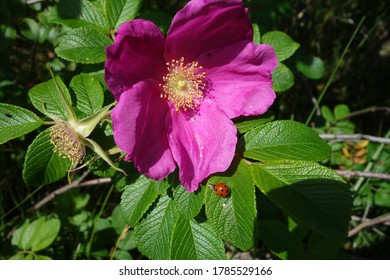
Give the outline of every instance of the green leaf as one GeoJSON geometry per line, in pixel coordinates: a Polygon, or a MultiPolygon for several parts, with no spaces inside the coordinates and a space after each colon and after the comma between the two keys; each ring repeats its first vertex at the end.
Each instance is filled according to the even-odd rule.
{"type": "Polygon", "coordinates": [[[280,159],[293,160],[321,161],[328,158],[331,150],[327,143],[319,137],[315,131],[308,127],[300,123],[293,121],[286,120],[284,121],[275,121],[259,126],[245,134],[239,141],[239,145],[244,149],[244,156],[252,159],[264,161],[269,160],[282,160],[280,159]]]}
{"type": "Polygon", "coordinates": [[[261,35],[258,24],[254,23],[252,24],[253,30],[253,43],[256,44],[261,44],[261,35]]]}
{"type": "Polygon", "coordinates": [[[0,46],[0,51],[5,51],[12,43],[16,38],[17,34],[16,30],[12,27],[5,24],[1,24],[0,27],[0,41],[2,42],[0,46]]]}
{"type": "Polygon", "coordinates": [[[71,88],[73,89],[76,94],[77,100],[77,108],[84,113],[88,115],[91,115],[103,107],[104,95],[103,90],[99,82],[92,77],[86,74],[80,74],[73,77],[70,83],[71,88]]]}
{"type": "Polygon", "coordinates": [[[22,242],[22,249],[26,251],[31,249],[32,247],[33,239],[39,227],[41,227],[45,222],[45,217],[43,216],[38,219],[30,223],[24,231],[23,234],[21,242],[22,242]]]}
{"type": "Polygon", "coordinates": [[[31,260],[33,259],[33,255],[31,254],[25,254],[24,252],[20,252],[10,257],[9,260],[31,260]]]}
{"type": "Polygon", "coordinates": [[[118,245],[118,249],[126,250],[126,251],[135,249],[136,247],[137,249],[135,238],[135,231],[128,231],[125,236],[120,241],[118,245]]]}
{"type": "Polygon", "coordinates": [[[296,235],[289,231],[288,225],[280,221],[276,220],[260,220],[259,223],[259,235],[262,240],[272,252],[276,254],[279,258],[284,259],[304,259],[305,255],[304,254],[303,243],[296,235]]]}
{"type": "Polygon", "coordinates": [[[268,112],[260,116],[252,117],[246,117],[241,121],[240,119],[236,120],[235,124],[237,128],[239,134],[242,134],[258,126],[274,120],[274,116],[271,111],[270,113],[268,110],[268,112]]]}
{"type": "Polygon", "coordinates": [[[30,221],[27,219],[26,219],[22,226],[15,230],[15,231],[12,236],[11,244],[23,250],[23,244],[22,240],[26,230],[29,226],[30,225],[30,221]]]}
{"type": "Polygon", "coordinates": [[[46,248],[54,241],[58,234],[60,229],[60,220],[55,218],[46,220],[46,217],[43,216],[36,220],[31,223],[27,220],[23,225],[23,226],[16,230],[13,236],[12,240],[12,244],[19,247],[21,249],[26,251],[29,250],[36,252],[46,248]]]}
{"type": "Polygon", "coordinates": [[[21,24],[20,32],[21,32],[24,37],[33,41],[38,40],[39,36],[39,25],[34,19],[30,18],[24,18],[21,24]]]}
{"type": "MultiPolygon", "coordinates": [[[[379,184],[379,188],[376,189],[372,196],[372,200],[374,201],[370,202],[376,206],[383,207],[390,207],[390,184],[387,180],[387,182],[383,181],[383,183],[379,184]]],[[[389,162],[386,156],[384,162],[390,163],[389,162]]],[[[379,169],[379,167],[377,164],[376,168],[379,169]]],[[[377,162],[381,162],[380,158],[377,162]]]]}
{"type": "Polygon", "coordinates": [[[36,254],[34,254],[34,260],[53,260],[48,256],[36,254]]]}
{"type": "Polygon", "coordinates": [[[255,191],[249,167],[242,161],[238,162],[234,161],[230,169],[222,176],[214,176],[209,180],[208,184],[215,184],[219,182],[225,183],[229,186],[231,194],[228,198],[221,198],[207,187],[205,198],[206,215],[209,223],[225,241],[243,250],[247,250],[254,246],[254,226],[256,215],[255,191]]]}
{"type": "Polygon", "coordinates": [[[30,185],[46,185],[65,177],[71,165],[70,159],[60,157],[57,152],[53,152],[53,147],[50,141],[50,131],[47,129],[39,134],[31,144],[28,149],[25,159],[23,170],[23,178],[26,183],[30,185]]]}
{"type": "MultiPolygon", "coordinates": [[[[41,83],[37,85],[30,89],[29,93],[29,97],[34,107],[42,113],[49,116],[54,115],[64,120],[68,120],[67,112],[62,102],[60,94],[57,90],[56,86],[53,80],[49,80],[49,81],[41,83]]],[[[59,87],[63,92],[65,97],[70,104],[72,104],[70,95],[68,90],[61,78],[58,75],[55,79],[59,87]]]]}
{"type": "Polygon", "coordinates": [[[102,69],[94,72],[88,72],[88,75],[98,81],[103,88],[103,90],[107,90],[107,85],[106,85],[104,77],[105,71],[106,70],[102,69]]]}
{"type": "Polygon", "coordinates": [[[72,193],[72,195],[71,196],[73,205],[72,206],[72,210],[74,210],[74,212],[78,212],[86,208],[88,203],[90,200],[90,194],[86,193],[72,193]]]}
{"type": "Polygon", "coordinates": [[[33,235],[31,242],[31,250],[35,252],[39,251],[48,247],[56,238],[59,232],[60,228],[60,224],[61,224],[59,219],[49,219],[42,224],[38,227],[33,235]]]}
{"type": "Polygon", "coordinates": [[[321,107],[321,113],[325,120],[329,122],[333,122],[334,120],[334,116],[332,112],[328,106],[324,105],[322,106],[321,107]]]}
{"type": "Polygon", "coordinates": [[[275,50],[279,62],[283,61],[288,58],[292,56],[299,47],[299,43],[295,42],[290,36],[283,32],[279,31],[270,31],[272,32],[268,32],[262,36],[262,43],[271,45],[275,50]]]}
{"type": "Polygon", "coordinates": [[[339,104],[335,106],[334,111],[334,115],[337,120],[338,120],[342,119],[346,117],[350,114],[350,110],[348,106],[345,104],[339,104]]]}
{"type": "Polygon", "coordinates": [[[126,186],[124,191],[122,195],[121,202],[122,211],[126,221],[131,227],[135,226],[159,195],[166,190],[170,186],[164,181],[156,181],[149,179],[145,176],[141,176],[136,182],[130,185],[126,186]]]}
{"type": "Polygon", "coordinates": [[[191,193],[187,191],[184,187],[180,185],[174,189],[173,196],[178,206],[178,208],[182,216],[189,220],[194,218],[199,213],[201,209],[203,204],[203,200],[204,192],[199,192],[191,193]]]}
{"type": "Polygon", "coordinates": [[[122,208],[121,205],[117,205],[112,212],[111,217],[112,226],[117,234],[119,235],[123,230],[126,225],[122,212],[122,208]]]}
{"type": "MultiPolygon", "coordinates": [[[[87,167],[92,173],[99,177],[108,178],[110,178],[114,176],[117,172],[117,170],[116,170],[109,165],[105,160],[101,158],[97,158],[97,159],[92,161],[87,167]]],[[[89,155],[88,153],[88,158],[93,158],[97,155],[94,153],[90,153],[89,155]]],[[[119,164],[117,163],[112,161],[113,164],[117,166],[119,164]]],[[[87,162],[87,157],[85,157],[83,162],[87,162]]],[[[113,156],[109,156],[110,160],[111,160],[113,156]]]]}
{"type": "MultiPolygon", "coordinates": [[[[96,4],[91,1],[87,0],[63,0],[65,1],[60,1],[56,7],[56,13],[51,20],[54,22],[62,24],[73,28],[88,27],[107,34],[109,33],[109,26],[104,14],[103,9],[96,4]]],[[[112,2],[111,0],[106,2],[112,2]]]]}
{"type": "Polygon", "coordinates": [[[104,48],[112,44],[112,39],[109,37],[93,29],[83,27],[71,30],[66,34],[60,38],[58,47],[55,50],[58,56],[62,58],[76,63],[93,64],[104,62],[106,58],[106,54],[104,48]]]}
{"type": "Polygon", "coordinates": [[[119,260],[133,260],[133,258],[131,254],[127,251],[119,249],[114,253],[114,259],[119,260]]]}
{"type": "Polygon", "coordinates": [[[12,139],[19,137],[28,133],[36,129],[42,125],[43,121],[37,116],[32,112],[26,109],[13,105],[0,103],[0,145],[12,139]]]}
{"type": "Polygon", "coordinates": [[[110,27],[117,31],[120,25],[135,18],[142,4],[142,0],[118,0],[114,1],[106,1],[106,12],[110,27]]]}
{"type": "Polygon", "coordinates": [[[309,234],[314,232],[309,229],[309,228],[300,224],[296,223],[296,221],[289,216],[284,215],[284,217],[282,221],[286,223],[288,226],[289,231],[293,233],[304,242],[306,243],[306,242],[308,235],[309,234]]]}
{"type": "Polygon", "coordinates": [[[273,161],[275,162],[257,163],[252,165],[252,174],[256,184],[262,192],[274,202],[279,207],[300,224],[308,227],[326,236],[339,235],[346,234],[350,217],[352,203],[351,194],[345,182],[333,171],[316,163],[305,162],[273,161]]]}
{"type": "Polygon", "coordinates": [[[295,83],[294,78],[294,76],[290,69],[282,63],[279,63],[277,67],[273,70],[272,75],[272,79],[273,83],[272,86],[276,93],[277,92],[282,92],[286,91],[291,88],[294,84],[295,83]]]}
{"type": "Polygon", "coordinates": [[[170,259],[170,251],[172,239],[172,234],[176,224],[180,216],[180,213],[176,203],[166,193],[161,196],[156,205],[148,215],[146,219],[142,220],[140,224],[135,227],[136,237],[138,248],[142,253],[144,255],[151,259],[170,259]]]}
{"type": "Polygon", "coordinates": [[[302,57],[297,59],[295,66],[297,70],[304,74],[307,78],[312,79],[319,79],[323,77],[324,76],[325,68],[323,61],[318,57],[314,56],[308,56],[306,57],[302,57]]]}
{"type": "Polygon", "coordinates": [[[199,223],[194,220],[188,220],[185,218],[181,217],[176,224],[172,238],[171,259],[182,260],[217,260],[225,258],[225,253],[224,244],[215,231],[206,223],[199,223]]]}
{"type": "Polygon", "coordinates": [[[256,201],[258,209],[258,220],[276,220],[285,221],[285,216],[286,216],[281,209],[274,204],[267,196],[260,191],[259,191],[257,192],[256,193],[256,201]]]}
{"type": "Polygon", "coordinates": [[[328,259],[333,256],[341,249],[347,238],[346,234],[341,234],[329,236],[325,236],[315,232],[310,235],[306,248],[306,254],[309,259],[328,259]]]}

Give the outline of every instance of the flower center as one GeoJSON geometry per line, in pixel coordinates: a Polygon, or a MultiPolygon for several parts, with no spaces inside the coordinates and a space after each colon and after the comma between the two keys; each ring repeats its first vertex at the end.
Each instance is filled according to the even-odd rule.
{"type": "Polygon", "coordinates": [[[200,103],[203,97],[205,85],[204,80],[206,76],[206,72],[200,72],[203,66],[198,66],[198,62],[195,61],[187,64],[184,63],[184,59],[183,57],[179,60],[172,59],[172,61],[167,63],[168,74],[163,77],[164,85],[162,85],[164,92],[160,94],[162,98],[166,98],[174,104],[176,111],[178,111],[182,108],[184,110],[196,108],[200,103]]]}
{"type": "Polygon", "coordinates": [[[59,156],[67,157],[72,163],[76,163],[81,162],[85,154],[85,146],[80,139],[76,132],[65,122],[61,122],[51,127],[50,132],[51,139],[50,141],[54,146],[53,150],[58,152],[59,156]]]}

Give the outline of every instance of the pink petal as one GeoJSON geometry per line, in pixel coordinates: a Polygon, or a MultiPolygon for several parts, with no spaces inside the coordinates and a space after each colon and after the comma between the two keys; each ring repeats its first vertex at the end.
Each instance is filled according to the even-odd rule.
{"type": "Polygon", "coordinates": [[[191,115],[185,112],[177,112],[173,107],[167,117],[167,123],[172,123],[168,140],[173,156],[179,167],[179,172],[180,180],[184,187],[190,192],[197,190],[199,183],[212,173],[225,171],[231,164],[234,154],[237,141],[236,128],[230,119],[210,100],[204,99],[195,114],[191,115]]]}
{"type": "Polygon", "coordinates": [[[184,57],[186,62],[191,62],[201,54],[207,50],[231,44],[245,39],[252,40],[253,34],[253,30],[246,10],[240,0],[192,0],[181,10],[177,13],[172,22],[167,36],[165,54],[166,60],[177,59],[184,57]]]}
{"type": "Polygon", "coordinates": [[[224,47],[208,51],[201,55],[197,60],[206,73],[206,78],[209,82],[208,94],[229,117],[232,118],[242,115],[256,115],[265,113],[272,104],[276,96],[272,88],[272,80],[271,73],[278,63],[274,49],[268,45],[256,45],[247,41],[242,41],[224,47]]]}
{"type": "Polygon", "coordinates": [[[157,26],[153,23],[149,21],[136,19],[123,24],[119,29],[114,44],[106,48],[107,58],[105,65],[105,79],[108,87],[118,101],[121,94],[132,86],[140,81],[147,79],[154,79],[159,80],[165,75],[166,67],[163,55],[163,51],[165,42],[165,38],[157,26]]]}
{"type": "Polygon", "coordinates": [[[169,107],[164,99],[160,98],[160,86],[155,82],[150,80],[146,82],[141,82],[135,85],[130,89],[123,93],[118,103],[111,114],[113,123],[114,139],[119,148],[128,154],[126,160],[132,160],[140,172],[145,174],[152,179],[159,180],[164,178],[175,169],[176,165],[174,161],[169,147],[165,125],[165,119],[166,115],[169,111],[169,107]]]}

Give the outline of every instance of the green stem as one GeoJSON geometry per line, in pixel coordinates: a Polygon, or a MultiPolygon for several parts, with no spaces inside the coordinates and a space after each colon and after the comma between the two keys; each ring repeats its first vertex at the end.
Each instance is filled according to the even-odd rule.
{"type": "Polygon", "coordinates": [[[94,218],[93,228],[92,231],[89,241],[87,245],[86,253],[89,258],[91,252],[92,244],[94,240],[96,229],[96,224],[97,220],[101,217],[104,211],[108,201],[115,186],[115,184],[112,184],[106,196],[99,212],[94,218]]]}
{"type": "Polygon", "coordinates": [[[307,119],[305,124],[308,125],[312,119],[316,111],[316,108],[318,108],[320,103],[325,95],[329,87],[333,81],[336,74],[351,44],[365,19],[365,17],[363,17],[360,21],[359,23],[347,44],[340,58],[337,62],[335,67],[332,72],[330,77],[327,82],[320,95],[318,98],[317,103],[313,108],[308,118],[307,119]]]}
{"type": "Polygon", "coordinates": [[[18,203],[11,209],[0,217],[0,220],[2,220],[11,213],[15,210],[20,206],[33,197],[33,195],[42,189],[45,185],[42,185],[36,189],[30,194],[26,197],[20,202],[18,203]]]}

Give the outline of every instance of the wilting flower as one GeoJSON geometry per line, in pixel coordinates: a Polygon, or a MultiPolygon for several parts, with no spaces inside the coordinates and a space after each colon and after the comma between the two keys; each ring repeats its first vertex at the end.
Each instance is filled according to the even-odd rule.
{"type": "Polygon", "coordinates": [[[44,113],[53,120],[55,124],[50,129],[50,141],[53,146],[53,151],[58,153],[58,155],[67,158],[71,161],[71,169],[75,168],[80,163],[81,163],[86,153],[86,146],[90,147],[97,155],[105,161],[113,168],[126,174],[123,170],[115,166],[107,155],[98,143],[88,137],[99,123],[105,118],[113,104],[107,105],[88,117],[82,119],[78,119],[69,100],[68,101],[57,82],[50,67],[49,68],[56,89],[59,96],[60,104],[63,108],[65,112],[66,118],[63,119],[56,115],[46,111],[45,104],[42,104],[44,113]]]}
{"type": "Polygon", "coordinates": [[[240,0],[192,0],[174,17],[166,39],[155,24],[149,21],[137,19],[124,24],[119,28],[114,44],[106,49],[105,79],[109,88],[118,102],[112,113],[114,137],[117,144],[127,155],[126,160],[132,160],[139,171],[156,180],[166,177],[178,164],[180,181],[189,192],[196,191],[200,182],[212,173],[225,171],[232,162],[237,141],[236,129],[230,118],[241,116],[255,115],[265,113],[276,98],[272,88],[271,71],[277,66],[277,58],[271,45],[253,45],[253,30],[245,8],[240,0]]]}

